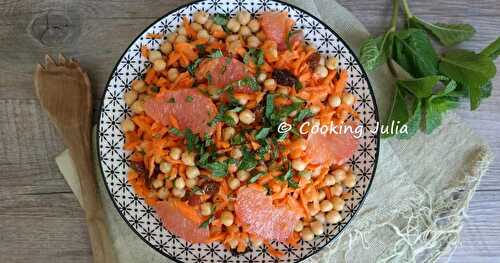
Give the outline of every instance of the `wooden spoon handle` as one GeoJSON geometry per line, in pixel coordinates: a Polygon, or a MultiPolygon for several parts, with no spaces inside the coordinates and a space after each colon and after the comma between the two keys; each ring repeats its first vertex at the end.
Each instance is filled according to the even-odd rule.
{"type": "MultiPolygon", "coordinates": [[[[74,160],[80,181],[82,197],[82,204],[85,211],[93,255],[94,263],[117,263],[116,256],[113,251],[112,241],[109,235],[109,230],[105,220],[104,210],[97,190],[97,182],[94,171],[91,142],[90,127],[88,127],[88,132],[82,132],[78,133],[69,131],[63,132],[65,144],[69,147],[71,157],[74,160]]],[[[80,127],[84,129],[85,127],[80,127]]]]}

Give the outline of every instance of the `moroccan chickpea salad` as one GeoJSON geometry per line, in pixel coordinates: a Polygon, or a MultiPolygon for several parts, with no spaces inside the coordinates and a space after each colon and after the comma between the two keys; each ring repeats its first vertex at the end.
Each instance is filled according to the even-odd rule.
{"type": "Polygon", "coordinates": [[[192,22],[186,16],[178,30],[165,36],[153,34],[147,37],[165,39],[158,50],[150,50],[143,45],[141,52],[151,63],[143,79],[135,80],[124,98],[133,115],[122,122],[122,128],[125,133],[125,149],[132,152],[129,161],[128,181],[136,193],[155,209],[166,229],[190,242],[199,243],[222,242],[227,248],[243,253],[251,246],[265,245],[275,257],[281,253],[270,246],[271,239],[296,245],[301,239],[308,241],[323,233],[324,224],[340,223],[345,200],[351,197],[349,189],[355,186],[356,178],[346,161],[356,150],[358,143],[352,134],[299,133],[296,127],[305,122],[316,124],[345,124],[349,116],[354,116],[349,125],[354,125],[357,116],[353,108],[355,97],[346,91],[347,72],[339,67],[335,58],[323,56],[313,47],[305,42],[303,32],[291,30],[294,23],[285,12],[267,12],[254,19],[246,10],[233,17],[223,14],[194,13],[192,22]],[[285,122],[291,126],[289,131],[279,131],[279,125],[285,122]]]}

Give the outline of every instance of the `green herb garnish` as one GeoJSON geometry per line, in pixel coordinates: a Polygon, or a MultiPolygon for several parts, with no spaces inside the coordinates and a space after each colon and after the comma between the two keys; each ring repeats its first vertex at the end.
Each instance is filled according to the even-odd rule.
{"type": "Polygon", "coordinates": [[[229,20],[229,15],[220,13],[218,13],[213,16],[213,20],[215,24],[223,26],[226,26],[229,20]]]}
{"type": "Polygon", "coordinates": [[[187,70],[190,74],[194,76],[195,73],[199,64],[200,64],[201,60],[202,59],[198,58],[194,60],[194,62],[189,65],[188,64],[187,70]]]}
{"type": "Polygon", "coordinates": [[[264,172],[260,172],[256,174],[249,179],[249,183],[254,183],[261,177],[265,175],[265,173],[264,172]]]}
{"type": "Polygon", "coordinates": [[[192,102],[193,101],[193,97],[191,96],[187,96],[186,98],[186,102],[192,102]]]}
{"type": "Polygon", "coordinates": [[[183,134],[179,129],[175,128],[170,128],[169,131],[171,133],[175,135],[175,136],[179,136],[179,137],[183,136],[183,134]]]}
{"type": "Polygon", "coordinates": [[[242,79],[237,82],[238,86],[242,87],[246,86],[250,87],[253,91],[258,91],[260,87],[255,78],[250,76],[242,79]]]}
{"type": "Polygon", "coordinates": [[[267,127],[263,127],[265,128],[262,128],[256,133],[255,138],[256,139],[258,140],[266,138],[269,133],[271,129],[272,128],[267,127]]]}
{"type": "MultiPolygon", "coordinates": [[[[471,111],[477,109],[483,99],[491,95],[491,81],[497,72],[494,61],[500,53],[500,37],[480,52],[461,49],[445,50],[439,55],[429,38],[434,37],[443,47],[451,47],[470,39],[476,31],[470,24],[458,24],[430,23],[411,13],[407,0],[393,0],[393,13],[389,30],[381,36],[370,38],[364,42],[360,50],[360,59],[365,68],[370,72],[386,61],[390,69],[396,75],[392,61],[395,61],[415,79],[397,81],[392,105],[386,125],[399,122],[400,126],[406,123],[408,134],[399,134],[399,138],[410,138],[419,130],[429,134],[440,126],[444,114],[458,106],[460,98],[469,97],[471,111]],[[407,22],[404,29],[398,29],[397,25],[400,1],[407,22]]],[[[395,134],[383,134],[388,137],[395,134]]]]}
{"type": "Polygon", "coordinates": [[[217,49],[217,50],[213,52],[213,53],[209,55],[209,58],[216,59],[214,58],[219,58],[224,56],[222,51],[219,49],[217,49]]]}
{"type": "Polygon", "coordinates": [[[167,103],[175,103],[176,101],[174,97],[170,97],[167,101],[167,103]]]}
{"type": "Polygon", "coordinates": [[[238,170],[247,170],[252,169],[257,166],[257,161],[255,158],[253,153],[249,151],[246,147],[242,147],[242,150],[243,154],[242,159],[238,167],[238,170]]]}

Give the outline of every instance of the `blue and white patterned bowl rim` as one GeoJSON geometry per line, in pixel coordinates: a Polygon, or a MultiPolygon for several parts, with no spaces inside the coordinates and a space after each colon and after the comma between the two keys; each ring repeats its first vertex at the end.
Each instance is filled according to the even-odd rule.
{"type": "Polygon", "coordinates": [[[122,218],[141,239],[158,252],[177,262],[299,262],[315,254],[339,236],[360,208],[372,183],[378,160],[380,133],[374,134],[369,132],[379,121],[378,112],[374,94],[366,74],[355,55],[346,43],[335,31],[308,12],[284,2],[272,0],[201,0],[181,6],[171,11],[147,27],[128,47],[116,65],[109,79],[101,104],[98,125],[98,147],[99,163],[105,184],[110,197],[122,218]],[[127,181],[127,159],[130,153],[123,150],[124,136],[120,127],[121,121],[131,113],[123,100],[123,94],[129,90],[132,80],[142,77],[149,63],[140,56],[140,48],[143,43],[156,50],[159,46],[159,40],[145,38],[148,33],[165,33],[173,31],[181,22],[182,17],[186,15],[191,18],[193,13],[201,9],[213,13],[229,13],[233,15],[243,8],[254,14],[269,10],[286,11],[296,22],[296,27],[304,30],[306,40],[314,44],[320,52],[337,58],[341,67],[347,70],[349,75],[348,88],[356,97],[355,109],[359,114],[365,132],[355,155],[348,161],[357,177],[357,182],[352,191],[353,197],[347,201],[342,214],[342,221],[337,224],[329,224],[322,235],[309,242],[301,241],[297,248],[277,242],[271,243],[286,255],[282,258],[278,259],[271,256],[263,245],[241,255],[234,255],[220,244],[192,244],[164,229],[152,208],[146,205],[144,201],[136,196],[127,181]]]}

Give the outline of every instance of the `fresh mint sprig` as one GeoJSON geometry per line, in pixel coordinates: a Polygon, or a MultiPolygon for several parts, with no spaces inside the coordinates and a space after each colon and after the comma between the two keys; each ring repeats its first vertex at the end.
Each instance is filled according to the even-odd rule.
{"type": "MultiPolygon", "coordinates": [[[[368,71],[372,71],[382,64],[387,63],[393,74],[397,76],[393,63],[395,62],[410,74],[413,79],[407,80],[398,80],[395,84],[395,93],[388,118],[387,124],[394,122],[407,125],[408,134],[399,134],[399,138],[410,138],[419,130],[429,134],[439,127],[446,112],[457,107],[461,98],[469,97],[471,111],[477,109],[483,99],[491,95],[492,84],[491,79],[496,75],[496,67],[494,61],[500,54],[500,37],[478,53],[469,50],[449,48],[472,38],[476,31],[473,26],[466,24],[431,23],[411,13],[407,0],[392,0],[392,6],[393,10],[390,27],[383,35],[367,39],[360,49],[360,61],[368,71]],[[404,28],[398,29],[397,23],[400,10],[400,2],[406,22],[404,28]],[[431,41],[431,37],[436,39],[438,43],[448,49],[439,55],[431,41]]],[[[387,138],[393,134],[385,134],[387,138]]]]}

